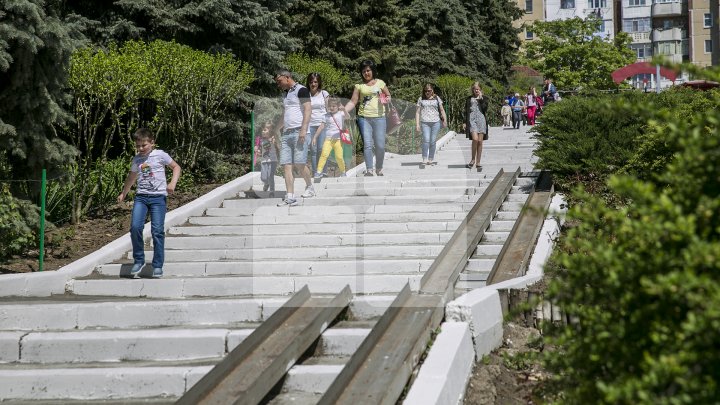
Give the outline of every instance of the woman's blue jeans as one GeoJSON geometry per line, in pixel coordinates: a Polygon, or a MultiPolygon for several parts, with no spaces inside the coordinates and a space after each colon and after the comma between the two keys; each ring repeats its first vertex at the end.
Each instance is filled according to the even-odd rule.
{"type": "Polygon", "coordinates": [[[148,212],[150,213],[151,223],[151,231],[154,249],[153,253],[152,268],[162,268],[164,263],[164,241],[165,237],[164,228],[164,223],[166,211],[166,195],[155,195],[139,194],[135,196],[132,214],[130,233],[133,250],[133,254],[134,264],[145,264],[144,249],[143,230],[148,212]]]}
{"type": "Polygon", "coordinates": [[[382,170],[385,152],[386,130],[386,117],[371,118],[367,117],[358,117],[358,125],[363,138],[364,148],[364,157],[366,168],[368,171],[375,167],[377,171],[382,170]],[[375,165],[373,165],[373,150],[375,158],[375,165]]]}
{"type": "Polygon", "coordinates": [[[313,148],[311,144],[312,138],[317,130],[318,126],[309,127],[309,132],[306,138],[306,142],[308,149],[308,160],[311,164],[312,174],[316,173],[319,159],[322,153],[323,144],[326,137],[325,130],[321,131],[319,136],[315,147],[313,148]]]}
{"type": "Polygon", "coordinates": [[[441,127],[441,122],[439,121],[437,122],[421,122],[421,129],[423,138],[422,149],[422,157],[424,160],[427,159],[433,160],[435,155],[436,147],[436,139],[438,134],[441,127]]]}

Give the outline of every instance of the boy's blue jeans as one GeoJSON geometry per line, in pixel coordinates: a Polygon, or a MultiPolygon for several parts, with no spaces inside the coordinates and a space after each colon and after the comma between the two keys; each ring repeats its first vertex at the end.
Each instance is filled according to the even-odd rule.
{"type": "Polygon", "coordinates": [[[152,268],[162,268],[164,263],[164,241],[165,237],[164,228],[164,223],[166,211],[166,195],[155,195],[139,194],[135,196],[132,214],[130,234],[133,250],[133,258],[135,264],[145,264],[144,249],[143,230],[148,212],[149,211],[151,219],[151,232],[153,240],[153,253],[152,268]]]}
{"type": "Polygon", "coordinates": [[[385,152],[386,132],[386,117],[358,117],[358,125],[363,138],[364,148],[364,158],[367,170],[371,170],[375,167],[377,171],[382,170],[383,166],[385,152]],[[373,163],[373,154],[375,158],[375,165],[373,163]]]}

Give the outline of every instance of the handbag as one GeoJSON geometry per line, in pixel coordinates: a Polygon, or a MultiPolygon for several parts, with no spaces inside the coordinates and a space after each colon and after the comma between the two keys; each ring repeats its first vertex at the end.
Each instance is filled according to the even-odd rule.
{"type": "Polygon", "coordinates": [[[332,118],[339,130],[340,137],[340,141],[345,144],[352,144],[352,138],[349,132],[349,130],[341,128],[335,119],[335,117],[331,115],[332,118]]]}
{"type": "Polygon", "coordinates": [[[402,125],[402,120],[398,111],[391,101],[388,103],[387,120],[387,133],[392,132],[398,128],[402,125]]]}

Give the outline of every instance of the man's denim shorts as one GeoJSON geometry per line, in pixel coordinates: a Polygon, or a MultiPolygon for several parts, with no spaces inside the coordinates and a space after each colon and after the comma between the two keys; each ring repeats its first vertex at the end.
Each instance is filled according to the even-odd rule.
{"type": "Polygon", "coordinates": [[[280,160],[280,165],[295,164],[306,164],[308,151],[307,142],[298,143],[299,132],[299,128],[284,131],[281,137],[280,160]]]}

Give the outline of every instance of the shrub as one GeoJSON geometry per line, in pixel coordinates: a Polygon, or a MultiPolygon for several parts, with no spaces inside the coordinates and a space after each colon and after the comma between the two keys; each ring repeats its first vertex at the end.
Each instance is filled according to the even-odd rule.
{"type": "MultiPolygon", "coordinates": [[[[33,220],[33,209],[27,210],[31,205],[23,203],[15,198],[10,194],[9,187],[5,184],[0,184],[0,259],[6,258],[14,254],[18,254],[23,252],[34,244],[35,240],[35,233],[31,227],[37,223],[37,220],[33,220]]],[[[37,211],[34,211],[35,216],[38,216],[37,211]]]]}
{"type": "Polygon", "coordinates": [[[540,143],[534,154],[539,157],[537,167],[553,171],[555,180],[560,187],[568,190],[583,181],[591,191],[597,194],[606,194],[605,182],[609,176],[625,166],[633,155],[637,141],[643,130],[649,116],[647,103],[652,99],[646,94],[633,92],[629,94],[617,95],[591,95],[583,97],[579,96],[546,106],[542,115],[542,121],[535,127],[536,137],[540,143]]]}
{"type": "Polygon", "coordinates": [[[550,263],[554,277],[549,286],[549,296],[574,320],[570,325],[549,327],[546,341],[559,349],[545,354],[546,366],[556,373],[549,386],[554,398],[566,403],[690,404],[715,403],[720,395],[720,370],[717,366],[720,354],[714,347],[720,333],[720,179],[720,137],[718,133],[720,93],[672,89],[659,94],[648,94],[640,108],[621,103],[616,106],[616,118],[621,119],[632,111],[644,111],[649,123],[636,140],[638,148],[620,174],[609,177],[609,191],[628,201],[628,205],[618,208],[579,188],[575,193],[576,204],[570,209],[569,218],[573,225],[564,236],[550,263]]]}
{"type": "Polygon", "coordinates": [[[678,139],[675,156],[659,179],[664,185],[659,187],[631,176],[612,176],[610,182],[610,189],[633,203],[619,210],[609,206],[599,198],[580,192],[578,196],[584,203],[573,206],[568,215],[577,225],[569,230],[554,258],[561,266],[549,288],[549,297],[560,305],[575,321],[570,326],[549,328],[548,341],[560,349],[546,355],[547,366],[556,373],[551,385],[556,397],[566,403],[651,404],[692,404],[715,403],[720,395],[720,352],[715,348],[720,336],[720,179],[720,136],[716,131],[720,118],[720,113],[713,110],[699,112],[693,116],[676,117],[668,123],[666,136],[678,139]]]}

